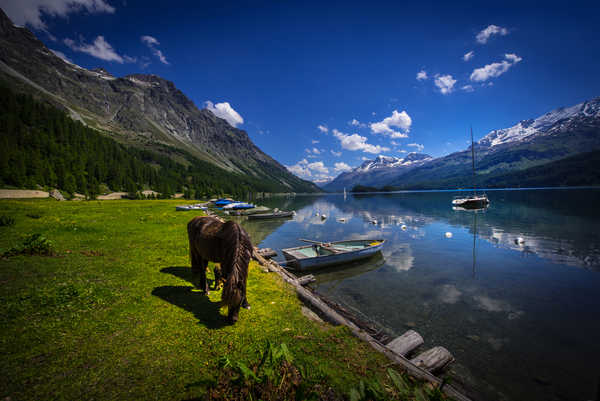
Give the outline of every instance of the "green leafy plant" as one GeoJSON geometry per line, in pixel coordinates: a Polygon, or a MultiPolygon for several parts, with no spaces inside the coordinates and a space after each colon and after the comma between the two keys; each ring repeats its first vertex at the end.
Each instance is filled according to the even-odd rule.
{"type": "Polygon", "coordinates": [[[13,247],[7,251],[1,254],[6,257],[24,254],[30,255],[34,255],[51,256],[55,254],[54,250],[54,246],[52,242],[45,237],[38,233],[36,233],[26,237],[23,243],[13,247]]]}
{"type": "Polygon", "coordinates": [[[0,227],[4,227],[13,226],[15,225],[15,220],[13,217],[5,215],[1,215],[3,216],[0,216],[0,227]]]}

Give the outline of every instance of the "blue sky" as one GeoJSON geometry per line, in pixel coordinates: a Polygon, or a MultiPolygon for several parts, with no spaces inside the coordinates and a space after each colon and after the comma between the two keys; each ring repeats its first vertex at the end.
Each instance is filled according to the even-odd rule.
{"type": "Polygon", "coordinates": [[[73,62],[85,68],[103,67],[117,77],[138,72],[156,74],[170,80],[200,107],[209,107],[249,134],[253,141],[264,151],[305,178],[320,181],[381,154],[400,157],[416,149],[436,157],[466,148],[470,124],[477,140],[493,129],[510,127],[521,120],[536,117],[558,107],[572,105],[600,95],[598,72],[600,50],[599,7],[597,2],[528,3],[524,2],[452,2],[403,4],[399,2],[230,2],[98,0],[0,0],[0,7],[19,25],[28,25],[48,47],[65,55],[73,62]]]}

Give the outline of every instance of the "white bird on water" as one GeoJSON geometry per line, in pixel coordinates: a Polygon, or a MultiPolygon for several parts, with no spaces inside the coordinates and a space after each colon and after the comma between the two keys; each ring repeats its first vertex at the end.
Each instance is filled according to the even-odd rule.
{"type": "Polygon", "coordinates": [[[452,238],[453,234],[450,232],[446,232],[445,235],[446,238],[452,238]]]}

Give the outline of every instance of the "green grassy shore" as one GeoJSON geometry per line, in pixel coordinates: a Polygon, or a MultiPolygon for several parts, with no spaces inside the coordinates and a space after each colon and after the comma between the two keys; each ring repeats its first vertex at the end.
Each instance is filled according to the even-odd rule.
{"type": "Polygon", "coordinates": [[[240,311],[240,321],[234,326],[226,325],[226,311],[219,308],[220,292],[211,292],[209,299],[192,289],[186,225],[193,215],[188,212],[175,212],[174,206],[182,201],[117,201],[57,202],[53,200],[1,200],[0,205],[0,295],[1,332],[0,398],[14,400],[53,399],[179,399],[444,399],[438,390],[412,380],[397,370],[391,371],[389,361],[350,334],[348,329],[310,321],[301,312],[302,305],[291,288],[273,273],[265,273],[252,261],[248,282],[248,298],[253,308],[240,311]],[[45,250],[50,251],[51,256],[35,255],[45,250]]]}

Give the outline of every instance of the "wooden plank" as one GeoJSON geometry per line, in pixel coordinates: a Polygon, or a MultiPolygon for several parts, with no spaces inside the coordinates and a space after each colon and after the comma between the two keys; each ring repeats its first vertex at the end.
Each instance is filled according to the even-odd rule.
{"type": "MultiPolygon", "coordinates": [[[[263,258],[255,251],[252,256],[270,271],[276,272],[281,276],[283,280],[294,286],[299,297],[301,299],[313,307],[318,309],[329,322],[340,325],[345,325],[357,337],[365,341],[375,349],[385,355],[389,359],[398,364],[409,374],[416,378],[425,380],[437,386],[442,385],[442,380],[438,378],[426,370],[416,365],[401,355],[391,350],[335,311],[311,292],[299,284],[296,278],[276,263],[263,258]]],[[[472,401],[461,393],[449,384],[445,384],[441,389],[444,393],[458,401],[472,401]]]]}
{"type": "Polygon", "coordinates": [[[316,281],[315,277],[312,275],[308,275],[298,278],[297,280],[300,285],[304,286],[312,282],[316,281]]]}
{"type": "Polygon", "coordinates": [[[413,330],[409,330],[402,335],[396,338],[386,345],[386,347],[399,354],[405,356],[412,351],[424,343],[422,336],[413,330]]]}
{"type": "Polygon", "coordinates": [[[451,353],[445,348],[440,346],[437,346],[433,348],[423,352],[416,357],[410,360],[414,364],[419,367],[423,368],[431,372],[438,370],[442,368],[455,360],[451,353]]]}

